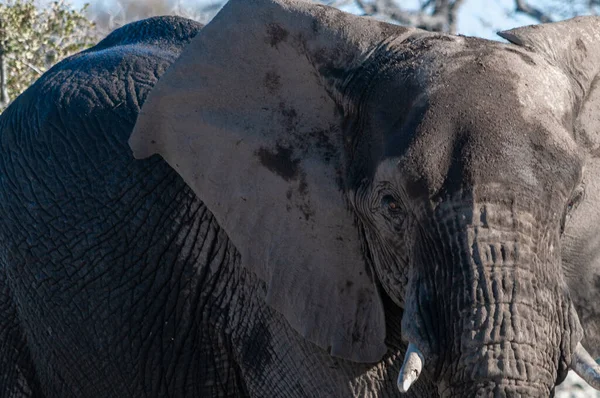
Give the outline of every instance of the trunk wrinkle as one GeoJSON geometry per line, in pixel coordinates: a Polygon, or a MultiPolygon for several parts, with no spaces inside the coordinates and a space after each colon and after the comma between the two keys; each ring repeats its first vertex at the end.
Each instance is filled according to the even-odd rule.
{"type": "Polygon", "coordinates": [[[417,242],[411,261],[410,285],[416,286],[405,301],[414,303],[414,311],[408,306],[404,316],[412,318],[410,329],[402,332],[415,342],[417,336],[431,339],[430,350],[439,362],[435,364],[437,378],[447,386],[448,396],[465,396],[466,386],[480,385],[480,391],[511,390],[530,391],[532,396],[548,396],[562,373],[561,360],[567,341],[571,340],[572,317],[563,309],[569,307],[570,299],[565,293],[560,275],[559,250],[551,251],[549,247],[559,247],[558,234],[549,221],[542,224],[538,221],[547,219],[536,215],[541,210],[531,207],[520,211],[514,202],[475,203],[466,207],[463,199],[462,205],[440,204],[433,212],[429,239],[417,242]],[[423,242],[438,242],[433,249],[423,242]],[[415,322],[415,315],[424,319],[415,322]]]}

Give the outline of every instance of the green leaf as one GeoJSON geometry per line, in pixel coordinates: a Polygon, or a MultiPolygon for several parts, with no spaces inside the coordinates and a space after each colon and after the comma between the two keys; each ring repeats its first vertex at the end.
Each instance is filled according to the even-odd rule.
{"type": "Polygon", "coordinates": [[[44,72],[56,62],[93,45],[99,39],[94,24],[85,17],[86,4],[79,11],[73,10],[68,2],[62,0],[54,1],[48,9],[37,9],[35,0],[7,0],[0,5],[0,49],[5,55],[3,59],[7,66],[8,74],[5,83],[10,98],[14,99],[40,76],[40,72],[44,72]]]}

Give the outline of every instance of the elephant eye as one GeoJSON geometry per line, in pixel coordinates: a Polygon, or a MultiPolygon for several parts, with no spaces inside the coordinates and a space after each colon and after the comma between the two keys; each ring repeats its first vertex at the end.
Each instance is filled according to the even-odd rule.
{"type": "Polygon", "coordinates": [[[584,198],[585,194],[585,190],[583,185],[580,185],[574,192],[566,207],[561,224],[561,228],[560,230],[561,234],[563,233],[565,228],[566,224],[571,217],[572,212],[577,208],[584,198]]]}
{"type": "Polygon", "coordinates": [[[401,212],[401,208],[399,202],[391,195],[385,195],[382,199],[382,205],[384,209],[385,209],[392,214],[396,215],[400,213],[401,212]]]}
{"type": "Polygon", "coordinates": [[[582,200],[583,200],[585,191],[583,186],[579,186],[575,191],[567,206],[567,213],[571,213],[573,211],[578,207],[582,200]]]}

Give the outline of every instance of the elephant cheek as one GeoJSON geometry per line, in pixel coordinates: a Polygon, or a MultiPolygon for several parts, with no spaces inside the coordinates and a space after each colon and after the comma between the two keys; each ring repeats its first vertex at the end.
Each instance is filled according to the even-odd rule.
{"type": "Polygon", "coordinates": [[[379,234],[374,232],[375,227],[363,229],[368,247],[373,261],[373,266],[379,283],[387,295],[395,304],[401,308],[405,308],[409,273],[410,266],[409,265],[407,245],[404,239],[400,239],[397,235],[393,236],[389,241],[385,241],[379,234]]]}

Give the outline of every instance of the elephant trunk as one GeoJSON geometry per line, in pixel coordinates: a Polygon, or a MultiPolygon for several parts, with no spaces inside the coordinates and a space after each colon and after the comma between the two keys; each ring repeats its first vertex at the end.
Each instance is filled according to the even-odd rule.
{"type": "Polygon", "coordinates": [[[541,219],[526,212],[519,212],[486,203],[472,207],[470,212],[478,216],[465,217],[465,211],[436,215],[436,241],[446,242],[441,249],[432,250],[424,245],[419,252],[420,269],[413,265],[412,277],[421,282],[412,283],[415,307],[408,307],[403,324],[407,338],[423,350],[426,362],[428,357],[435,358],[434,373],[440,381],[440,394],[446,397],[497,396],[549,396],[557,381],[565,377],[572,353],[581,336],[580,329],[561,276],[558,240],[558,232],[535,221],[541,219]]]}
{"type": "MultiPolygon", "coordinates": [[[[557,370],[561,352],[560,348],[564,326],[558,317],[561,293],[550,287],[548,281],[542,281],[539,274],[534,268],[533,254],[528,249],[513,242],[496,243],[490,242],[480,235],[473,245],[473,274],[466,278],[472,288],[454,294],[455,299],[464,303],[453,315],[458,318],[447,320],[455,326],[451,352],[457,359],[456,364],[447,370],[449,387],[447,395],[464,397],[476,395],[483,392],[490,393],[497,391],[514,392],[513,396],[549,396],[557,378],[557,370]],[[525,257],[530,257],[529,261],[524,261],[525,257]]],[[[495,235],[498,231],[488,231],[495,235]]]]}

